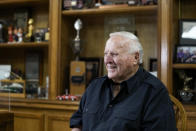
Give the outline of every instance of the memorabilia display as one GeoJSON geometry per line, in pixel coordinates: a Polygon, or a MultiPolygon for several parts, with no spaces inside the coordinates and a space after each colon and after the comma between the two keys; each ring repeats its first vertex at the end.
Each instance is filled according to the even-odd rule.
{"type": "Polygon", "coordinates": [[[16,74],[12,72],[10,72],[10,75],[12,75],[12,77],[10,76],[9,78],[3,79],[0,80],[0,96],[5,96],[18,97],[25,98],[26,94],[25,89],[26,84],[25,86],[25,80],[24,80],[19,76],[16,74]],[[10,78],[14,78],[15,79],[10,79],[10,78]]]}
{"type": "Polygon", "coordinates": [[[26,35],[25,34],[25,38],[24,41],[27,42],[34,41],[33,34],[34,26],[33,25],[34,21],[31,17],[28,21],[28,31],[26,35]]]}
{"type": "Polygon", "coordinates": [[[82,21],[79,19],[78,18],[74,24],[74,26],[75,30],[76,28],[77,34],[74,40],[73,39],[72,48],[73,51],[76,56],[76,60],[79,60],[79,56],[81,49],[81,41],[79,35],[80,35],[80,31],[82,28],[82,21]]]}
{"type": "Polygon", "coordinates": [[[83,8],[83,0],[63,0],[63,8],[64,10],[73,9],[79,9],[83,8]]]}
{"type": "Polygon", "coordinates": [[[191,101],[193,96],[194,96],[194,92],[192,88],[190,86],[190,80],[191,82],[193,78],[192,77],[188,77],[186,73],[183,71],[178,73],[181,80],[183,80],[183,87],[179,92],[179,94],[181,98],[184,102],[190,102],[191,101]]]}
{"type": "Polygon", "coordinates": [[[187,63],[191,64],[192,63],[196,63],[196,44],[195,46],[193,45],[178,45],[177,44],[176,49],[174,56],[175,57],[174,59],[175,61],[173,62],[178,63],[187,63]]]}
{"type": "Polygon", "coordinates": [[[44,41],[49,41],[50,39],[50,28],[47,28],[47,29],[44,36],[44,41]]]}
{"type": "Polygon", "coordinates": [[[180,44],[188,44],[188,45],[192,44],[196,45],[196,34],[195,36],[196,32],[196,20],[194,19],[182,19],[179,21],[180,29],[179,37],[180,41],[180,44]]]}
{"type": "Polygon", "coordinates": [[[17,37],[18,35],[18,43],[24,42],[23,41],[23,32],[22,28],[18,28],[17,37]]]}
{"type": "Polygon", "coordinates": [[[86,87],[88,87],[88,86],[92,80],[96,78],[97,77],[99,77],[103,75],[103,58],[95,57],[88,57],[90,58],[86,57],[84,57],[80,58],[81,61],[85,61],[86,65],[86,77],[85,75],[86,81],[86,87]]]}
{"type": "Polygon", "coordinates": [[[83,61],[79,61],[79,57],[81,49],[81,41],[79,35],[80,31],[82,28],[82,21],[79,19],[77,19],[74,24],[74,28],[76,29],[77,33],[77,34],[74,40],[73,41],[72,45],[72,49],[75,55],[76,55],[76,59],[73,61],[71,61],[70,66],[70,94],[75,95],[82,95],[85,90],[85,85],[86,87],[85,80],[85,69],[86,71],[85,62],[83,61]]]}
{"type": "Polygon", "coordinates": [[[150,58],[150,62],[149,71],[154,72],[152,71],[157,71],[158,70],[157,59],[158,58],[150,58]]]}
{"type": "Polygon", "coordinates": [[[12,43],[13,41],[13,31],[12,26],[9,26],[8,29],[8,43],[12,43]]]}
{"type": "Polygon", "coordinates": [[[11,67],[11,65],[2,65],[1,63],[0,68],[0,80],[7,79],[11,78],[10,77],[11,67]]]}
{"type": "Polygon", "coordinates": [[[8,27],[8,35],[7,33],[8,37],[8,41],[9,45],[11,43],[19,43],[23,42],[23,29],[22,28],[12,27],[11,25],[9,26],[8,27]]]}
{"type": "Polygon", "coordinates": [[[18,42],[18,29],[15,27],[13,31],[13,42],[18,42]]]}

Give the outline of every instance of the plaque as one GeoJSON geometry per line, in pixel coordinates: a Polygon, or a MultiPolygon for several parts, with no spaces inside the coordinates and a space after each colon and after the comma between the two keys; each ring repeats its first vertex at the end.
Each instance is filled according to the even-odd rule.
{"type": "Polygon", "coordinates": [[[82,28],[82,21],[79,19],[78,18],[74,24],[74,28],[76,29],[77,33],[76,37],[75,38],[73,41],[72,46],[73,53],[76,55],[76,59],[73,61],[71,61],[70,66],[70,93],[73,95],[82,95],[84,92],[86,87],[85,76],[85,72],[86,68],[85,63],[84,61],[79,61],[79,57],[81,49],[81,41],[79,36],[80,32],[80,31],[82,28]]]}

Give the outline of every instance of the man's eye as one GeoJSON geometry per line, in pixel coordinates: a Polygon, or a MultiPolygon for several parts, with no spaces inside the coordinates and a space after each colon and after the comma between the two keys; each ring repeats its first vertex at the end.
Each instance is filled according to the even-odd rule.
{"type": "Polygon", "coordinates": [[[119,53],[113,53],[110,55],[115,56],[119,55],[117,54],[119,53]]]}

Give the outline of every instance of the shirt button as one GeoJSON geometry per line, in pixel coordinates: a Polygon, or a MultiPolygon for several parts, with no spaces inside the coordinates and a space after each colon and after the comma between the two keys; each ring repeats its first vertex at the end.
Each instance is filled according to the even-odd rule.
{"type": "Polygon", "coordinates": [[[107,105],[111,108],[113,106],[111,105],[107,105]]]}

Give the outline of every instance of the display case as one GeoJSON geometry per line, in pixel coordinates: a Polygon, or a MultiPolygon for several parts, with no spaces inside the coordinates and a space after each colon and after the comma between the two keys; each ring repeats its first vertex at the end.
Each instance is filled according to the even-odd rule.
{"type": "Polygon", "coordinates": [[[196,10],[196,1],[194,0],[172,0],[171,4],[172,8],[171,12],[173,12],[171,16],[171,20],[172,24],[169,26],[171,27],[170,34],[172,35],[168,36],[171,38],[170,44],[171,50],[171,61],[171,69],[173,69],[169,73],[171,76],[171,83],[172,91],[175,97],[177,97],[182,103],[190,105],[194,105],[196,102],[196,72],[195,74],[196,69],[195,58],[196,47],[195,38],[195,34],[191,32],[195,30],[195,21],[196,17],[194,13],[196,10]]]}
{"type": "MultiPolygon", "coordinates": [[[[21,79],[17,79],[1,80],[1,95],[6,95],[6,92],[10,92],[11,97],[17,97],[26,98],[26,94],[31,92],[29,88],[32,82],[32,79],[37,81],[35,89],[37,91],[38,88],[46,88],[46,78],[49,77],[49,66],[48,62],[50,58],[49,57],[49,44],[50,46],[49,33],[50,28],[49,25],[49,0],[8,0],[4,1],[0,0],[0,24],[2,24],[5,30],[0,30],[0,31],[4,32],[3,36],[0,36],[0,65],[11,65],[11,71],[16,73],[20,75],[21,79]],[[22,29],[22,39],[21,36],[21,27],[22,29]],[[34,77],[36,74],[36,78],[34,77]]],[[[35,97],[29,97],[32,98],[37,98],[35,97]]]]}
{"type": "Polygon", "coordinates": [[[25,98],[26,95],[25,88],[26,87],[25,80],[24,80],[19,76],[12,72],[11,74],[10,72],[10,75],[8,79],[4,79],[0,80],[0,96],[4,96],[13,97],[25,98]]]}

